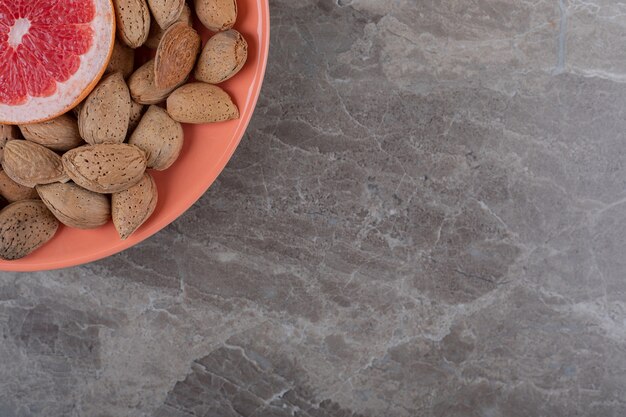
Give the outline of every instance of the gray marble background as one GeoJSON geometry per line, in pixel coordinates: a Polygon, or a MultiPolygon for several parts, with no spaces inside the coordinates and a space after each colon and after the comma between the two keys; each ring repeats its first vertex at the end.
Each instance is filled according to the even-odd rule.
{"type": "Polygon", "coordinates": [[[245,139],[220,179],[188,213],[149,241],[109,259],[73,269],[45,273],[0,275],[0,416],[189,417],[343,416],[480,417],[565,416],[624,417],[626,406],[626,3],[606,0],[272,0],[272,53],[262,97],[245,139]]]}

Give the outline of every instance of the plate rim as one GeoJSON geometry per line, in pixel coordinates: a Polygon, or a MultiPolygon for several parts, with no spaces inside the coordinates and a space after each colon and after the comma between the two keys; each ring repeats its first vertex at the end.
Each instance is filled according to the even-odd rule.
{"type": "Polygon", "coordinates": [[[260,4],[259,17],[260,28],[264,28],[259,39],[260,61],[254,76],[258,82],[254,88],[248,104],[251,109],[246,118],[239,124],[233,139],[218,161],[215,178],[199,189],[187,199],[182,210],[173,212],[167,215],[159,222],[143,233],[140,237],[130,238],[126,240],[121,240],[115,244],[105,249],[93,252],[87,255],[79,256],[70,260],[64,260],[26,263],[6,261],[0,264],[0,271],[9,272],[30,272],[49,271],[74,267],[101,260],[130,248],[148,239],[168,226],[185,213],[204,195],[223,171],[243,138],[254,114],[265,78],[268,61],[270,44],[270,19],[269,0],[256,0],[260,4]]]}

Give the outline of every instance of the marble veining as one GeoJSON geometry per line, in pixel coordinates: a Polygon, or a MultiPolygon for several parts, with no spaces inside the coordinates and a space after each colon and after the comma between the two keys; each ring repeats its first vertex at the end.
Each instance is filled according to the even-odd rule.
{"type": "Polygon", "coordinates": [[[612,0],[272,0],[272,45],[267,77],[255,116],[239,149],[218,181],[190,211],[153,238],[119,255],[78,268],[32,274],[0,273],[0,417],[235,417],[306,416],[427,417],[626,416],[626,37],[626,4],[612,0]]]}

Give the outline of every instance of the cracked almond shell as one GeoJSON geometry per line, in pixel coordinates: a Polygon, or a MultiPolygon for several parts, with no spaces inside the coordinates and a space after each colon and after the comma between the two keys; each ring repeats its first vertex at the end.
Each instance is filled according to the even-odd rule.
{"type": "Polygon", "coordinates": [[[91,146],[87,145],[69,151],[63,155],[62,159],[64,168],[71,179],[80,186],[88,190],[99,193],[112,193],[122,191],[129,188],[141,180],[147,165],[146,155],[142,150],[135,146],[127,144],[99,144],[91,146]]]}
{"type": "Polygon", "coordinates": [[[158,194],[156,184],[152,177],[146,172],[141,181],[129,189],[112,195],[112,216],[114,225],[119,234],[122,239],[126,239],[140,227],[152,214],[155,210],[158,198],[158,194]]]}
{"type": "Polygon", "coordinates": [[[41,199],[56,218],[62,223],[68,226],[81,229],[91,229],[96,228],[107,223],[111,215],[111,206],[108,196],[87,190],[73,183],[56,183],[54,184],[42,185],[35,187],[41,199]]]}
{"type": "Polygon", "coordinates": [[[7,260],[13,260],[25,257],[49,241],[55,234],[59,225],[58,221],[47,208],[41,200],[22,200],[11,204],[0,211],[0,258],[7,260]]]}
{"type": "Polygon", "coordinates": [[[21,185],[31,188],[40,184],[46,184],[56,182],[67,182],[68,178],[64,171],[60,156],[51,150],[41,145],[25,140],[12,140],[7,142],[4,152],[2,163],[2,167],[8,176],[14,181],[21,185]]]}

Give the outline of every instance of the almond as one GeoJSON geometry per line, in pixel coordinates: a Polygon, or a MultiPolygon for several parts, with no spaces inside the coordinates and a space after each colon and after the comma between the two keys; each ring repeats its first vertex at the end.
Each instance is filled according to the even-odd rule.
{"type": "Polygon", "coordinates": [[[156,104],[165,100],[176,87],[168,89],[160,89],[156,87],[154,79],[155,74],[154,67],[154,60],[150,60],[134,72],[129,79],[129,87],[132,99],[141,104],[156,104]]]}
{"type": "Polygon", "coordinates": [[[197,124],[218,122],[235,119],[239,118],[239,110],[230,97],[224,90],[217,86],[204,83],[196,82],[184,85],[173,92],[167,100],[167,110],[170,116],[175,120],[182,123],[190,123],[197,124]]]}
{"type": "Polygon", "coordinates": [[[90,94],[81,109],[78,120],[80,133],[84,140],[90,144],[113,143],[121,143],[125,140],[129,124],[131,105],[130,93],[121,73],[117,72],[102,80],[90,94]]]}
{"type": "Polygon", "coordinates": [[[8,140],[17,139],[21,138],[20,132],[18,127],[11,125],[4,125],[0,124],[0,162],[2,159],[5,146],[8,140]]]}
{"type": "Polygon", "coordinates": [[[0,171],[0,195],[9,202],[12,202],[29,199],[37,199],[38,195],[35,188],[26,187],[19,184],[12,180],[4,171],[0,171]]]}
{"type": "Polygon", "coordinates": [[[229,79],[239,72],[244,65],[247,59],[247,52],[248,46],[246,41],[240,33],[233,29],[216,34],[208,40],[201,54],[195,69],[194,75],[197,80],[213,84],[217,84],[229,79]]]}
{"type": "Polygon", "coordinates": [[[6,125],[0,124],[0,139],[21,139],[20,132],[17,126],[11,125],[6,125]]]}
{"type": "Polygon", "coordinates": [[[112,216],[114,225],[119,234],[122,239],[126,239],[142,225],[152,214],[155,210],[158,198],[158,194],[156,184],[152,177],[146,172],[141,181],[132,187],[125,191],[112,194],[112,216]]]}
{"type": "Polygon", "coordinates": [[[158,89],[170,89],[180,84],[186,80],[193,69],[199,52],[201,47],[201,39],[198,33],[191,27],[181,22],[174,24],[167,29],[162,38],[157,49],[155,59],[155,84],[158,89]]]}
{"type": "Polygon", "coordinates": [[[185,0],[148,0],[148,4],[153,16],[157,23],[161,28],[166,29],[178,19],[182,13],[185,6],[185,0]]]}
{"type": "Polygon", "coordinates": [[[145,0],[113,0],[117,21],[117,30],[119,38],[129,47],[135,49],[143,45],[148,37],[150,26],[150,12],[147,4],[145,0]]]}
{"type": "Polygon", "coordinates": [[[144,111],[144,105],[138,103],[133,100],[131,100],[130,118],[127,136],[131,135],[138,125],[143,115],[144,111]]]}
{"type": "Polygon", "coordinates": [[[84,143],[80,135],[77,120],[69,114],[65,114],[45,122],[20,126],[20,129],[25,139],[39,144],[55,151],[59,151],[63,152],[76,147],[84,143]]]}
{"type": "MultiPolygon", "coordinates": [[[[153,49],[157,48],[161,40],[166,29],[161,28],[157,23],[153,21],[148,39],[144,45],[149,48],[153,49]]],[[[180,16],[175,22],[181,22],[191,26],[192,24],[191,10],[186,3],[183,8],[182,12],[180,16]]]]}
{"type": "Polygon", "coordinates": [[[111,58],[105,72],[110,73],[121,72],[124,78],[128,78],[132,73],[134,69],[134,65],[135,51],[118,40],[116,40],[113,49],[111,58]]]}
{"type": "Polygon", "coordinates": [[[223,31],[232,28],[237,18],[237,5],[236,0],[194,0],[195,8],[196,13],[199,19],[205,27],[214,32],[223,31]]]}
{"type": "Polygon", "coordinates": [[[14,181],[23,186],[32,188],[36,185],[57,182],[66,182],[68,178],[64,171],[60,156],[44,146],[25,140],[9,140],[5,146],[4,155],[2,162],[2,166],[7,175],[14,181]]]}
{"type": "Polygon", "coordinates": [[[62,159],[64,168],[71,179],[80,186],[91,191],[99,193],[112,193],[122,191],[129,188],[140,180],[146,168],[147,160],[144,152],[136,146],[125,144],[99,144],[91,146],[87,145],[71,150],[64,154],[62,159]]]}
{"type": "Polygon", "coordinates": [[[0,213],[0,258],[7,260],[13,260],[25,257],[49,241],[55,234],[59,225],[58,221],[40,200],[22,200],[11,204],[4,208],[0,213]]]}
{"type": "Polygon", "coordinates": [[[107,223],[111,215],[111,205],[108,196],[89,191],[73,183],[54,183],[56,184],[41,185],[36,187],[37,192],[46,206],[59,221],[68,226],[83,229],[89,229],[96,228],[107,223]]]}
{"type": "Polygon", "coordinates": [[[128,143],[137,146],[146,152],[148,168],[152,168],[158,170],[164,170],[170,167],[177,159],[182,149],[184,139],[184,135],[182,125],[170,118],[165,110],[157,106],[150,106],[134,133],[131,136],[128,143]]]}

